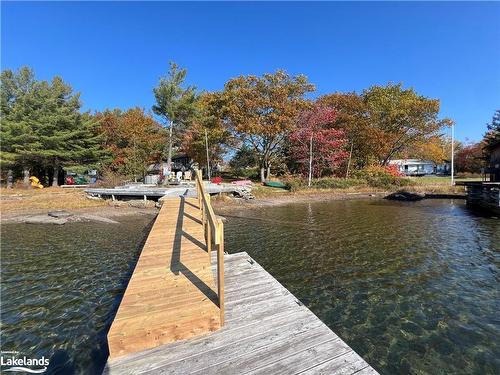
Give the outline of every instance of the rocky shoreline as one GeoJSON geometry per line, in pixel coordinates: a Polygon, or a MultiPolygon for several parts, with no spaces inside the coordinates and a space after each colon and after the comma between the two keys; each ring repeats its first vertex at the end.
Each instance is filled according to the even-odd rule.
{"type": "MultiPolygon", "coordinates": [[[[106,224],[115,224],[120,223],[116,219],[122,216],[137,215],[156,215],[161,204],[162,198],[159,202],[139,200],[118,201],[108,202],[110,204],[97,207],[92,207],[69,209],[41,209],[35,210],[29,209],[15,210],[2,213],[1,222],[6,223],[46,224],[61,225],[77,222],[96,222],[106,224]]],[[[351,192],[315,191],[314,192],[288,193],[246,200],[241,198],[230,197],[224,195],[215,197],[211,200],[214,208],[219,214],[237,209],[250,209],[285,205],[294,203],[317,202],[335,200],[373,199],[388,199],[402,201],[415,201],[423,199],[466,199],[462,194],[440,194],[402,191],[394,192],[377,191],[369,192],[351,192]]]]}
{"type": "Polygon", "coordinates": [[[135,215],[148,215],[155,216],[159,210],[155,206],[155,202],[138,207],[129,206],[126,202],[114,202],[115,204],[107,206],[73,209],[63,210],[65,209],[55,210],[22,210],[3,213],[1,219],[2,224],[13,223],[40,224],[44,224],[63,225],[78,222],[93,222],[105,224],[119,224],[119,217],[135,215]]]}

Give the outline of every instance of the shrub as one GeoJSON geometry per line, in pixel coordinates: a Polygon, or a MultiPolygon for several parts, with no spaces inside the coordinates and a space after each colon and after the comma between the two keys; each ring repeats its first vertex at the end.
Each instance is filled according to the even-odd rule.
{"type": "Polygon", "coordinates": [[[95,185],[97,187],[110,188],[123,185],[131,179],[128,177],[113,171],[109,169],[104,169],[102,172],[102,176],[95,185]]]}
{"type": "Polygon", "coordinates": [[[366,181],[369,186],[377,188],[383,188],[385,189],[393,187],[397,187],[410,186],[416,184],[411,180],[402,176],[395,166],[381,167],[383,166],[370,166],[361,170],[353,171],[352,175],[358,178],[366,181]]]}
{"type": "Polygon", "coordinates": [[[303,178],[297,177],[290,177],[283,180],[286,185],[287,189],[291,191],[291,192],[295,192],[307,188],[307,180],[303,178]]]}
{"type": "MultiPolygon", "coordinates": [[[[318,189],[346,189],[351,187],[358,186],[366,185],[366,182],[362,180],[354,178],[349,178],[347,179],[343,178],[332,177],[328,178],[313,179],[311,188],[318,189]]],[[[307,189],[307,179],[299,177],[290,177],[285,180],[288,189],[293,192],[305,189],[307,189]]]]}
{"type": "Polygon", "coordinates": [[[312,187],[320,189],[344,189],[356,186],[365,185],[365,181],[359,179],[351,178],[346,179],[344,178],[320,178],[322,179],[312,180],[312,187]]]}

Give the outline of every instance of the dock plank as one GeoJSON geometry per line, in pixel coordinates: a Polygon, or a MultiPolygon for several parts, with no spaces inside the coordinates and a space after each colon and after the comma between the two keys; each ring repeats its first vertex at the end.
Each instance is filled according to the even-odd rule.
{"type": "Polygon", "coordinates": [[[220,328],[220,315],[217,301],[216,288],[210,257],[207,252],[197,198],[178,197],[165,201],[155,221],[138,260],[114,320],[108,334],[108,345],[111,358],[116,358],[162,345],[215,331],[220,328]]]}
{"type": "MultiPolygon", "coordinates": [[[[207,335],[191,338],[108,361],[105,374],[275,374],[352,374],[356,373],[377,374],[377,372],[265,270],[245,253],[225,255],[226,291],[226,323],[221,329],[207,335]]],[[[212,258],[212,272],[215,272],[215,258],[212,258]]]]}

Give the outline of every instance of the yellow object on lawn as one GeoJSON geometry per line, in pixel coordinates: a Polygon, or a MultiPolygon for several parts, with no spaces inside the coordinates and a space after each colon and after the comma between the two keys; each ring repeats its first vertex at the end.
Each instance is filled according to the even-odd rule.
{"type": "Polygon", "coordinates": [[[38,178],[34,176],[31,176],[30,179],[32,188],[33,187],[35,187],[41,189],[43,188],[43,186],[40,182],[38,178]]]}

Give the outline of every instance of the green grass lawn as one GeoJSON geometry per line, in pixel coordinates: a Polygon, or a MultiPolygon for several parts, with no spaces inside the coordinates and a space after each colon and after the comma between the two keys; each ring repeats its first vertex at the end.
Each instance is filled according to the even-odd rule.
{"type": "MultiPolygon", "coordinates": [[[[451,176],[424,176],[422,177],[408,177],[412,180],[419,185],[438,185],[442,184],[445,185],[451,183],[451,176]]],[[[455,178],[455,182],[465,182],[482,181],[481,177],[476,177],[470,178],[455,178]]]]}

